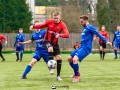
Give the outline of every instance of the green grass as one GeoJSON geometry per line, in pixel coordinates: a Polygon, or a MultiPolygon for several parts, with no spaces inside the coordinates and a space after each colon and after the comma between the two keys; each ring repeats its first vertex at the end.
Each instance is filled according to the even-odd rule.
{"type": "Polygon", "coordinates": [[[54,83],[57,87],[57,90],[116,90],[120,90],[120,60],[114,60],[114,55],[112,54],[107,54],[105,60],[99,60],[99,55],[97,54],[92,54],[90,55],[81,62],[83,63],[79,63],[80,67],[81,76],[80,78],[80,82],[78,83],[72,83],[72,78],[68,77],[73,74],[73,71],[69,65],[66,59],[68,55],[69,54],[64,54],[62,55],[63,59],[62,71],[61,74],[63,81],[56,81],[56,73],[55,71],[55,75],[50,75],[47,66],[43,60],[42,60],[35,65],[27,76],[28,79],[24,80],[21,80],[20,78],[27,64],[31,61],[32,55],[33,54],[24,54],[24,57],[23,62],[16,62],[15,59],[15,54],[4,54],[5,58],[6,56],[6,61],[4,62],[0,62],[0,90],[52,90],[51,87],[54,83]],[[62,88],[65,86],[69,86],[69,89],[67,88],[62,88]]]}

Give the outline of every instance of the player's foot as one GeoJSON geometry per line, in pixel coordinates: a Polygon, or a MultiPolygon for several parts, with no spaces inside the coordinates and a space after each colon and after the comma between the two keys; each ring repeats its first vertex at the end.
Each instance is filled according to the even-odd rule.
{"type": "Polygon", "coordinates": [[[60,76],[57,76],[57,80],[59,81],[63,81],[62,80],[60,76]]]}
{"type": "Polygon", "coordinates": [[[20,59],[16,59],[16,63],[18,60],[20,59]]]}
{"type": "MultiPolygon", "coordinates": [[[[75,75],[72,75],[69,77],[74,78],[75,75]]],[[[78,72],[78,77],[80,77],[80,72],[78,72]]]]}
{"type": "Polygon", "coordinates": [[[22,62],[22,60],[19,61],[22,62]]]}
{"type": "Polygon", "coordinates": [[[50,69],[50,74],[54,74],[54,69],[50,69]]]}
{"type": "Polygon", "coordinates": [[[116,59],[117,59],[117,57],[113,58],[116,59]]]}
{"type": "Polygon", "coordinates": [[[6,60],[4,59],[1,61],[4,62],[6,60]]]}
{"type": "Polygon", "coordinates": [[[73,82],[79,82],[80,81],[78,76],[74,76],[72,83],[73,82]]]}
{"type": "Polygon", "coordinates": [[[27,79],[27,77],[25,76],[23,76],[19,79],[27,79]]]}

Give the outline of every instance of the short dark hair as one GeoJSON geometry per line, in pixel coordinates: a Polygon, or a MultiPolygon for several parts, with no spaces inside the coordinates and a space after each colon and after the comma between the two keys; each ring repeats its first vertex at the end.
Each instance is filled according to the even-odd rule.
{"type": "Polygon", "coordinates": [[[84,15],[80,16],[80,19],[88,20],[88,16],[87,15],[84,15]]]}
{"type": "Polygon", "coordinates": [[[23,30],[23,28],[19,28],[19,30],[23,30]]]}

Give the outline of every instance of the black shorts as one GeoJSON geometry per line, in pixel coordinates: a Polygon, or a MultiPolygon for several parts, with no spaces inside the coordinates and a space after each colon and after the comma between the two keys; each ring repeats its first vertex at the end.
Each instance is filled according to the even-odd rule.
{"type": "Polygon", "coordinates": [[[0,52],[2,52],[2,44],[0,44],[0,52]]]}
{"type": "Polygon", "coordinates": [[[106,48],[106,43],[99,43],[100,46],[102,46],[102,48],[106,48]]]}
{"type": "Polygon", "coordinates": [[[60,49],[58,44],[55,44],[48,41],[44,41],[44,46],[47,50],[49,47],[53,47],[53,54],[54,56],[59,55],[60,55],[60,49]]]}

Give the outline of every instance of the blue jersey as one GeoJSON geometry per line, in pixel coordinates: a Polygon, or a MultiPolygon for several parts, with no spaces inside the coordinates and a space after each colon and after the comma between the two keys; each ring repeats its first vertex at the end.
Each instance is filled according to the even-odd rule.
{"type": "MultiPolygon", "coordinates": [[[[18,45],[19,42],[24,42],[25,40],[25,36],[22,32],[22,34],[20,33],[16,35],[15,44],[16,45],[18,45]]],[[[25,45],[20,45],[23,46],[25,45]]]]}
{"type": "Polygon", "coordinates": [[[116,43],[120,43],[120,31],[116,31],[114,34],[113,42],[113,44],[115,40],[116,43]]]}
{"type": "Polygon", "coordinates": [[[81,45],[80,49],[81,47],[87,50],[90,50],[91,52],[92,47],[92,43],[94,35],[95,34],[96,35],[106,43],[107,41],[107,39],[102,36],[95,27],[90,24],[86,25],[88,26],[85,26],[81,35],[81,45]]]}
{"type": "Polygon", "coordinates": [[[45,49],[44,45],[43,44],[44,38],[46,31],[47,30],[41,30],[38,32],[34,32],[33,31],[32,36],[31,40],[33,41],[36,41],[36,51],[39,50],[45,49]]]}

